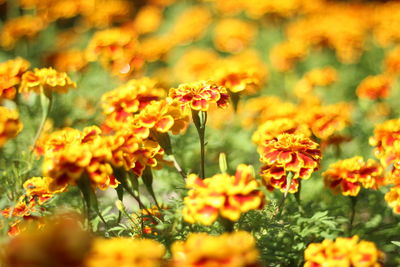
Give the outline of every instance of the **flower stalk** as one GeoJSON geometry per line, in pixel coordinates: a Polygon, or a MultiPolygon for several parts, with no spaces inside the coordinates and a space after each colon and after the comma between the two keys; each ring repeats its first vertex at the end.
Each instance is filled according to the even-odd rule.
{"type": "Polygon", "coordinates": [[[192,110],[192,118],[197,130],[199,136],[200,148],[201,163],[200,164],[200,176],[203,180],[205,177],[205,127],[207,120],[207,113],[206,111],[202,111],[192,110]]]}

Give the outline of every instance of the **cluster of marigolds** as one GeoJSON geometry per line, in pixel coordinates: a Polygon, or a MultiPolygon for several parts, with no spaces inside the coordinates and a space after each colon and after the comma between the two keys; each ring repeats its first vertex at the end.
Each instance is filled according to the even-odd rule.
{"type": "MultiPolygon", "coordinates": [[[[147,0],[140,4],[122,0],[20,0],[16,8],[30,15],[17,16],[6,21],[0,34],[0,44],[4,49],[18,51],[23,47],[28,48],[51,25],[72,22],[73,26],[57,35],[52,52],[43,57],[43,65],[54,67],[33,68],[25,58],[16,57],[0,64],[0,151],[23,131],[23,124],[17,109],[19,102],[34,98],[41,99],[43,109],[50,108],[55,97],[79,86],[71,77],[82,74],[96,61],[118,81],[118,87],[103,94],[100,101],[102,119],[99,124],[86,127],[81,130],[70,127],[55,129],[46,126],[45,116],[30,149],[41,162],[41,176],[27,179],[23,184],[23,192],[14,205],[2,210],[2,216],[9,220],[8,234],[13,237],[5,246],[2,260],[10,266],[73,266],[262,266],[256,237],[245,231],[234,231],[233,225],[247,211],[263,209],[267,204],[266,192],[278,189],[286,199],[288,193],[299,196],[302,184],[320,169],[324,152],[330,149],[340,151],[340,146],[353,139],[345,130],[354,123],[353,111],[365,104],[364,116],[376,123],[368,141],[377,159],[365,159],[358,155],[331,163],[322,173],[324,185],[336,194],[341,194],[354,200],[365,189],[389,188],[384,198],[395,214],[400,214],[400,119],[389,119],[393,111],[384,101],[389,98],[400,72],[400,45],[385,53],[382,73],[365,77],[353,92],[360,104],[344,102],[326,104],[320,95],[339,80],[337,69],[330,66],[315,68],[296,78],[286,96],[295,101],[287,101],[275,96],[266,96],[261,93],[269,78],[266,61],[253,47],[262,28],[286,20],[285,39],[270,49],[269,60],[275,72],[291,75],[298,64],[323,47],[332,49],[342,64],[355,63],[367,48],[371,37],[382,49],[400,42],[400,4],[394,0],[383,4],[346,4],[322,0],[259,1],[251,0],[209,0],[186,8],[166,30],[162,20],[176,1],[172,0],[147,0]],[[81,226],[87,222],[75,214],[58,214],[48,217],[47,203],[56,195],[77,187],[85,197],[88,211],[96,189],[129,193],[136,199],[143,214],[160,216],[161,207],[153,211],[146,208],[134,191],[138,179],[142,179],[158,206],[152,187],[152,172],[163,168],[175,168],[185,181],[187,191],[183,201],[182,216],[185,223],[211,226],[218,223],[227,227],[227,232],[218,236],[202,233],[191,233],[186,240],[177,240],[168,248],[153,240],[141,238],[154,231],[155,220],[142,229],[139,238],[115,237],[107,239],[93,236],[81,226]],[[198,132],[202,158],[205,150],[204,133],[205,125],[223,129],[235,120],[239,121],[240,127],[253,132],[252,141],[256,145],[261,167],[256,171],[251,165],[239,164],[233,176],[225,171],[206,178],[203,172],[186,174],[175,157],[170,136],[184,134],[192,121],[198,132]],[[176,49],[208,37],[215,49],[191,47],[170,68],[164,67],[166,60],[176,49]],[[80,36],[94,31],[84,48],[79,48],[80,36]],[[151,78],[146,76],[147,70],[155,68],[151,78]]],[[[351,236],[309,244],[304,253],[304,266],[381,266],[385,256],[374,243],[351,236]]],[[[11,10],[13,5],[0,0],[11,10]]]]}

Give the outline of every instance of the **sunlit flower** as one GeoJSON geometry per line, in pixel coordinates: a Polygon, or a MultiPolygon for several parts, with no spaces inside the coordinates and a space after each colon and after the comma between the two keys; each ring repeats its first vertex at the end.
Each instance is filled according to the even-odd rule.
{"type": "Polygon", "coordinates": [[[134,21],[135,30],[137,30],[140,34],[144,34],[149,33],[156,31],[159,27],[161,23],[162,19],[162,9],[158,7],[150,5],[149,5],[142,7],[138,12],[134,21]]]}
{"type": "Polygon", "coordinates": [[[389,207],[393,208],[393,212],[397,214],[400,214],[400,185],[398,185],[391,188],[390,189],[385,195],[385,201],[388,203],[389,207]]]}
{"type": "Polygon", "coordinates": [[[375,126],[374,132],[374,136],[369,139],[369,144],[375,147],[374,152],[375,156],[380,159],[382,164],[386,167],[393,163],[393,160],[396,158],[393,156],[394,144],[400,142],[400,119],[392,119],[394,120],[389,120],[375,126]]]}
{"type": "Polygon", "coordinates": [[[173,41],[178,44],[191,42],[200,38],[204,33],[211,21],[211,16],[210,12],[206,7],[198,6],[192,6],[181,13],[176,20],[174,25],[168,34],[173,41]]]}
{"type": "Polygon", "coordinates": [[[104,123],[104,127],[115,130],[123,127],[125,123],[133,119],[134,114],[145,108],[152,100],[159,100],[165,97],[166,91],[158,85],[158,81],[145,77],[140,79],[133,79],[115,89],[104,94],[101,98],[103,113],[106,117],[106,121],[104,123]]]}
{"type": "Polygon", "coordinates": [[[226,233],[220,236],[212,236],[205,233],[192,233],[185,242],[179,241],[175,242],[172,246],[172,256],[173,266],[189,267],[202,266],[250,267],[253,266],[260,266],[259,259],[259,254],[256,248],[255,241],[251,234],[243,231],[231,233],[226,233]]]}
{"type": "Polygon", "coordinates": [[[22,75],[21,84],[18,90],[22,93],[26,93],[30,92],[50,94],[53,92],[62,93],[66,93],[71,88],[76,88],[76,83],[72,81],[68,75],[64,72],[59,72],[51,68],[43,68],[39,69],[35,68],[34,71],[27,71],[22,75]]]}
{"type": "Polygon", "coordinates": [[[218,22],[215,29],[214,34],[214,43],[217,49],[224,52],[236,53],[248,47],[256,34],[256,30],[255,26],[248,22],[242,20],[231,18],[227,18],[218,22]]]}
{"type": "Polygon", "coordinates": [[[0,45],[7,49],[12,49],[19,40],[23,38],[32,39],[46,26],[44,22],[41,18],[27,15],[8,20],[4,25],[1,31],[0,38],[0,45]]]}
{"type": "Polygon", "coordinates": [[[93,245],[85,259],[85,266],[89,267],[108,266],[120,266],[143,267],[158,267],[162,265],[165,249],[162,244],[150,239],[138,239],[118,237],[109,239],[98,238],[94,239],[93,245]]]}
{"type": "Polygon", "coordinates": [[[334,241],[326,239],[321,243],[311,243],[306,249],[304,253],[305,263],[305,267],[339,266],[346,266],[357,267],[372,266],[376,267],[383,266],[379,261],[383,260],[384,254],[378,249],[374,243],[368,241],[360,240],[358,236],[354,236],[350,238],[339,237],[334,241]]]}
{"type": "Polygon", "coordinates": [[[105,140],[101,135],[101,130],[94,126],[87,127],[81,132],[77,130],[73,131],[66,135],[66,139],[48,139],[52,142],[57,141],[62,143],[53,143],[53,149],[47,149],[44,154],[43,171],[45,175],[53,178],[54,180],[50,187],[57,188],[67,185],[76,185],[77,181],[86,174],[92,184],[103,190],[107,189],[109,186],[116,187],[119,183],[113,175],[113,171],[110,163],[112,155],[111,150],[109,149],[105,140]]]}
{"type": "Polygon", "coordinates": [[[218,174],[203,180],[194,174],[190,174],[187,179],[187,186],[190,190],[184,200],[185,206],[183,210],[183,215],[185,220],[191,223],[200,223],[206,225],[210,225],[220,216],[228,219],[232,221],[237,221],[243,213],[253,209],[258,209],[262,207],[264,203],[264,195],[258,189],[259,184],[253,175],[253,170],[251,166],[242,164],[237,167],[235,176],[231,176],[227,174],[218,174]]]}
{"type": "Polygon", "coordinates": [[[124,0],[97,0],[91,2],[92,6],[86,9],[83,15],[85,23],[93,27],[104,28],[110,26],[114,23],[128,21],[132,12],[133,7],[131,2],[124,0]]]}
{"type": "Polygon", "coordinates": [[[287,190],[291,193],[297,192],[299,183],[299,179],[309,179],[312,173],[318,169],[321,158],[321,152],[318,146],[319,145],[303,135],[289,134],[284,133],[271,140],[264,142],[258,149],[260,156],[260,161],[264,164],[261,168],[261,175],[265,184],[269,190],[277,188],[284,192],[287,190]],[[291,174],[291,184],[288,184],[288,178],[290,172],[291,174]]]}
{"type": "Polygon", "coordinates": [[[399,75],[400,73],[400,46],[397,47],[385,55],[384,63],[385,69],[385,71],[389,74],[399,75]]]}
{"type": "Polygon", "coordinates": [[[367,99],[372,100],[387,98],[388,98],[390,92],[391,84],[392,83],[390,78],[386,75],[376,75],[374,76],[369,76],[362,81],[357,88],[356,92],[358,97],[367,99]]]}
{"type": "Polygon", "coordinates": [[[295,65],[299,61],[305,58],[307,54],[307,46],[303,42],[287,41],[288,42],[283,42],[273,47],[270,54],[271,61],[273,66],[279,71],[283,72],[291,70],[295,65]]]}
{"type": "Polygon", "coordinates": [[[327,170],[323,174],[325,185],[330,188],[335,192],[348,196],[357,196],[361,188],[370,188],[377,189],[383,181],[383,168],[379,163],[371,159],[366,162],[365,163],[362,157],[357,156],[352,158],[341,160],[329,166],[327,170]]]}
{"type": "Polygon", "coordinates": [[[17,57],[17,58],[0,63],[0,99],[13,99],[16,94],[16,87],[20,84],[22,74],[28,70],[30,63],[23,58],[17,57]]]}
{"type": "Polygon", "coordinates": [[[63,192],[66,188],[65,186],[58,188],[51,188],[51,185],[53,182],[55,180],[49,177],[33,177],[24,182],[23,186],[25,190],[25,195],[33,200],[37,201],[40,205],[42,204],[53,196],[54,194],[63,192]]]}
{"type": "Polygon", "coordinates": [[[337,80],[337,74],[336,70],[331,67],[320,68],[314,69],[306,73],[303,78],[298,81],[295,86],[293,90],[296,96],[301,99],[305,99],[309,98],[316,86],[327,86],[333,83],[337,80]]]}
{"type": "Polygon", "coordinates": [[[282,119],[268,120],[264,123],[260,125],[252,137],[252,141],[258,145],[263,145],[267,141],[271,140],[275,138],[279,135],[283,133],[294,134],[302,134],[306,137],[311,137],[311,132],[307,125],[300,123],[295,120],[286,118],[280,118],[282,119]]]}
{"type": "Polygon", "coordinates": [[[19,118],[19,115],[17,111],[6,108],[7,107],[0,106],[0,148],[10,139],[11,139],[17,136],[20,131],[22,130],[23,126],[19,118]]]}
{"type": "Polygon", "coordinates": [[[49,60],[55,68],[56,69],[60,71],[67,72],[74,72],[83,70],[86,66],[87,66],[88,62],[83,51],[77,50],[66,50],[68,51],[63,51],[52,55],[49,59],[49,60]]]}
{"type": "Polygon", "coordinates": [[[225,88],[217,85],[211,82],[203,81],[197,81],[199,82],[188,83],[179,85],[178,88],[174,88],[170,89],[169,94],[171,98],[179,103],[183,106],[187,106],[194,110],[198,110],[207,111],[210,104],[215,103],[220,107],[223,108],[227,107],[229,97],[225,88]]]}

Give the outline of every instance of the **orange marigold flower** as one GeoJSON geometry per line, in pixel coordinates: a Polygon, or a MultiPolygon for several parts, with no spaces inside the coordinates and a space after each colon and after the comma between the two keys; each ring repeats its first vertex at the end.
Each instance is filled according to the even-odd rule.
{"type": "Polygon", "coordinates": [[[191,42],[200,38],[204,33],[211,21],[211,14],[209,10],[205,7],[199,6],[193,6],[183,11],[178,17],[173,27],[167,35],[172,37],[174,43],[179,44],[191,42]]]}
{"type": "Polygon", "coordinates": [[[138,239],[118,237],[109,239],[97,238],[95,239],[89,252],[86,258],[84,266],[90,267],[105,266],[115,266],[119,265],[123,266],[140,267],[155,267],[162,266],[165,249],[163,245],[156,241],[148,239],[138,239]]]}
{"type": "Polygon", "coordinates": [[[305,263],[305,267],[339,266],[352,266],[356,267],[371,266],[377,267],[383,265],[379,262],[383,260],[384,254],[378,249],[374,243],[368,241],[360,240],[358,236],[354,236],[350,238],[339,237],[334,241],[325,239],[322,243],[311,243],[306,249],[304,253],[305,263]]]}
{"type": "Polygon", "coordinates": [[[102,104],[103,114],[106,115],[106,120],[103,126],[113,130],[117,130],[123,128],[124,124],[134,118],[134,114],[145,108],[152,100],[159,100],[165,97],[166,91],[158,85],[158,81],[145,77],[140,79],[133,79],[121,86],[111,91],[104,94],[101,99],[102,104]]]}
{"type": "Polygon", "coordinates": [[[44,29],[46,25],[40,17],[36,17],[27,15],[8,20],[4,25],[1,32],[0,37],[0,45],[7,49],[12,49],[20,38],[26,38],[31,39],[35,37],[40,31],[44,29]]]}
{"type": "Polygon", "coordinates": [[[153,32],[157,30],[161,24],[162,20],[162,8],[151,5],[146,5],[139,10],[135,18],[134,22],[134,26],[137,31],[141,34],[144,34],[153,32]]]}
{"type": "Polygon", "coordinates": [[[308,72],[304,75],[304,79],[305,79],[310,82],[312,86],[326,86],[331,84],[337,80],[337,72],[334,68],[330,67],[326,67],[322,68],[314,69],[308,72]]]}
{"type": "Polygon", "coordinates": [[[299,120],[300,120],[307,124],[310,128],[315,136],[321,139],[326,140],[330,137],[337,132],[343,130],[350,122],[352,106],[348,103],[338,103],[331,105],[324,106],[317,104],[310,104],[312,105],[306,103],[299,108],[305,112],[300,112],[299,120]]]}
{"type": "Polygon", "coordinates": [[[329,166],[328,170],[323,173],[325,185],[337,193],[341,193],[346,196],[357,196],[361,188],[360,187],[377,189],[383,183],[383,168],[376,160],[369,159],[366,163],[360,155],[352,158],[341,160],[329,166]]]}
{"type": "Polygon", "coordinates": [[[312,173],[318,169],[321,158],[321,152],[319,148],[319,145],[303,135],[289,134],[284,133],[279,135],[273,139],[264,142],[258,149],[260,156],[260,161],[264,164],[261,169],[261,174],[264,183],[270,191],[277,188],[284,192],[287,190],[291,193],[297,192],[298,189],[299,179],[309,179],[312,173]],[[292,173],[291,184],[288,185],[288,177],[289,173],[292,173]]]}
{"type": "Polygon", "coordinates": [[[24,182],[23,186],[25,190],[25,195],[30,198],[36,200],[39,204],[40,205],[47,201],[48,199],[52,198],[54,194],[64,192],[67,186],[63,186],[58,188],[51,188],[51,185],[54,181],[54,179],[49,177],[33,177],[24,182]]]}
{"type": "Polygon", "coordinates": [[[91,2],[91,6],[85,9],[85,11],[83,15],[85,23],[93,27],[104,28],[111,26],[113,23],[122,22],[128,21],[131,16],[132,11],[133,7],[131,2],[124,0],[97,0],[91,2]],[[96,8],[100,6],[102,8],[96,8]]]}
{"type": "Polygon", "coordinates": [[[256,29],[254,25],[248,22],[239,19],[231,18],[225,18],[218,22],[215,28],[214,33],[214,43],[216,48],[221,51],[225,52],[236,53],[248,47],[253,39],[256,33],[256,29]]]}
{"type": "Polygon", "coordinates": [[[87,65],[88,63],[84,52],[79,50],[67,50],[65,51],[59,52],[52,55],[49,59],[51,63],[57,70],[65,72],[75,72],[83,70],[87,65]]]}
{"type": "Polygon", "coordinates": [[[235,176],[231,176],[227,174],[218,174],[203,180],[194,174],[190,174],[187,179],[187,188],[189,188],[188,196],[184,200],[185,206],[183,210],[184,219],[190,223],[200,223],[206,225],[211,225],[217,219],[219,215],[232,221],[236,221],[240,218],[241,214],[250,210],[262,208],[264,201],[264,196],[258,188],[259,184],[253,175],[253,170],[251,166],[242,164],[237,167],[235,176]]]}
{"type": "Polygon", "coordinates": [[[270,56],[272,64],[278,71],[285,72],[291,70],[297,62],[306,57],[307,53],[307,46],[303,42],[289,41],[278,44],[271,51],[270,56]]]}
{"type": "Polygon", "coordinates": [[[10,139],[16,137],[21,130],[22,130],[23,126],[20,120],[19,119],[19,115],[17,111],[6,108],[7,107],[0,106],[0,148],[10,139]]]}
{"type": "Polygon", "coordinates": [[[393,156],[394,144],[400,142],[400,119],[392,119],[394,120],[389,120],[375,126],[374,132],[374,136],[370,137],[369,141],[370,145],[375,146],[374,152],[375,156],[380,159],[382,164],[386,167],[390,165],[395,157],[393,156]]]}
{"type": "Polygon", "coordinates": [[[380,99],[389,97],[390,90],[392,81],[391,80],[388,76],[383,74],[384,75],[381,75],[369,76],[362,81],[357,88],[356,92],[358,97],[367,99],[372,100],[380,99]]]}
{"type": "Polygon", "coordinates": [[[302,134],[306,137],[311,137],[311,132],[307,125],[299,122],[293,119],[281,118],[282,119],[269,120],[262,124],[258,128],[254,133],[252,137],[252,141],[258,145],[261,146],[267,141],[271,140],[275,138],[279,135],[283,133],[294,134],[302,134]]]}
{"type": "Polygon", "coordinates": [[[17,58],[0,63],[0,99],[13,99],[16,94],[16,86],[20,83],[22,74],[28,70],[30,63],[23,58],[17,57],[17,58]]]}
{"type": "Polygon", "coordinates": [[[188,126],[190,118],[188,112],[184,112],[181,108],[177,102],[170,102],[166,100],[162,100],[158,101],[153,101],[148,104],[140,113],[135,116],[135,119],[138,125],[163,133],[170,131],[174,134],[179,134],[186,130],[188,126]]]}
{"type": "Polygon", "coordinates": [[[393,210],[394,213],[399,214],[400,214],[400,184],[391,188],[385,195],[385,200],[388,204],[393,210]]]}
{"type": "Polygon", "coordinates": [[[38,93],[43,93],[47,95],[53,93],[51,92],[65,93],[71,88],[76,88],[76,83],[72,81],[68,75],[64,72],[59,72],[52,68],[43,68],[39,69],[35,68],[33,72],[29,70],[22,75],[21,84],[18,90],[22,93],[34,92],[38,93]]]}
{"type": "Polygon", "coordinates": [[[261,89],[267,78],[267,69],[256,53],[248,52],[217,61],[217,63],[211,74],[212,80],[216,81],[218,84],[228,89],[230,92],[235,93],[243,92],[249,94],[255,93],[261,89]]]}
{"type": "Polygon", "coordinates": [[[101,130],[94,126],[91,127],[87,127],[81,132],[76,130],[66,134],[65,139],[48,139],[52,142],[57,141],[53,144],[45,144],[45,147],[53,147],[53,149],[49,149],[45,151],[43,165],[43,171],[46,176],[52,177],[54,181],[49,188],[58,188],[67,185],[76,185],[76,183],[85,173],[93,185],[103,190],[107,189],[109,186],[116,187],[119,183],[113,175],[113,171],[110,163],[112,154],[110,149],[108,148],[106,140],[101,135],[101,130]],[[61,142],[57,144],[60,140],[61,142]]]}
{"type": "Polygon", "coordinates": [[[181,241],[176,242],[171,246],[173,266],[189,267],[202,266],[246,267],[256,266],[260,266],[258,249],[257,251],[255,240],[250,233],[243,231],[237,231],[239,232],[228,233],[218,236],[212,236],[205,233],[191,233],[185,242],[181,241]]]}
{"type": "Polygon", "coordinates": [[[182,107],[187,106],[192,109],[195,110],[207,111],[209,107],[210,103],[215,103],[222,108],[226,108],[228,104],[229,96],[225,88],[217,85],[211,82],[203,81],[199,81],[197,82],[181,84],[176,88],[171,88],[169,92],[169,97],[178,102],[182,107]]]}
{"type": "Polygon", "coordinates": [[[385,57],[384,61],[385,71],[389,74],[399,75],[400,73],[400,45],[393,50],[388,53],[385,57]]]}

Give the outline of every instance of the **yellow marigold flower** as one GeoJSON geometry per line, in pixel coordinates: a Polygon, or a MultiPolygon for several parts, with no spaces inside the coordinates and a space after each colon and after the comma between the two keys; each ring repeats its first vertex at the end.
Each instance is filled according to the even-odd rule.
{"type": "Polygon", "coordinates": [[[400,13],[400,4],[396,1],[391,1],[382,5],[378,5],[375,10],[372,14],[373,24],[373,33],[375,38],[379,45],[386,47],[392,44],[396,44],[400,39],[400,23],[399,19],[400,13]]]}
{"type": "Polygon", "coordinates": [[[350,238],[339,237],[334,241],[325,239],[322,243],[311,243],[306,249],[304,253],[305,263],[305,267],[339,266],[353,266],[355,267],[372,266],[376,267],[383,266],[380,262],[385,255],[378,249],[374,243],[368,241],[360,240],[358,236],[354,236],[350,238]]]}
{"type": "Polygon", "coordinates": [[[279,135],[273,139],[266,141],[258,149],[260,156],[260,161],[264,164],[261,169],[261,175],[265,184],[269,190],[277,188],[284,192],[288,189],[288,192],[293,193],[298,191],[299,179],[309,179],[312,173],[318,169],[321,158],[321,152],[319,148],[319,145],[303,135],[289,134],[284,133],[279,135]],[[288,177],[289,173],[292,173],[291,185],[288,185],[288,177]]]}
{"type": "Polygon", "coordinates": [[[307,46],[303,42],[295,41],[287,41],[279,44],[274,47],[271,51],[270,56],[272,64],[278,71],[284,72],[289,71],[293,68],[296,63],[306,57],[307,53],[307,46]]]}
{"type": "Polygon", "coordinates": [[[239,105],[239,113],[242,119],[242,124],[246,127],[252,127],[255,125],[260,125],[266,121],[271,120],[282,118],[287,118],[291,119],[295,117],[298,112],[298,108],[293,103],[287,102],[282,101],[280,98],[271,96],[265,96],[263,97],[259,97],[248,100],[242,105],[239,105]]]}
{"type": "Polygon", "coordinates": [[[162,266],[165,249],[162,244],[150,239],[136,239],[120,237],[108,239],[96,238],[94,241],[91,249],[86,257],[84,266],[90,267],[107,266],[120,266],[143,267],[157,267],[162,266]]]}
{"type": "Polygon", "coordinates": [[[243,92],[249,94],[258,92],[266,80],[267,76],[267,70],[265,65],[260,59],[257,54],[253,53],[251,52],[244,53],[224,59],[219,60],[216,65],[211,74],[212,80],[216,81],[220,85],[235,93],[243,92]]]}
{"type": "Polygon", "coordinates": [[[157,30],[161,24],[162,18],[162,9],[158,7],[152,5],[148,5],[143,7],[138,11],[138,12],[135,18],[134,23],[135,28],[140,34],[144,34],[153,32],[157,30]]]}
{"type": "Polygon", "coordinates": [[[1,32],[0,37],[0,45],[7,49],[11,49],[15,46],[16,42],[23,38],[31,39],[35,37],[40,31],[44,29],[46,25],[41,18],[27,15],[28,16],[23,16],[8,20],[4,25],[1,32]]]}
{"type": "Polygon", "coordinates": [[[181,82],[189,82],[195,80],[204,79],[208,78],[212,68],[209,62],[217,62],[218,58],[218,54],[213,50],[209,49],[191,48],[185,51],[185,52],[175,65],[174,69],[174,73],[177,79],[181,82]]]}
{"type": "Polygon", "coordinates": [[[397,185],[393,187],[385,194],[385,201],[388,203],[389,207],[393,208],[393,212],[397,214],[400,214],[400,185],[397,185]]]}
{"type": "Polygon", "coordinates": [[[218,22],[214,31],[214,44],[217,49],[224,52],[236,53],[248,47],[256,34],[256,29],[254,25],[248,22],[242,20],[231,18],[227,18],[218,22]]]}
{"type": "Polygon", "coordinates": [[[283,1],[265,0],[261,2],[254,0],[249,0],[247,1],[242,1],[245,3],[246,13],[251,17],[257,19],[261,17],[266,14],[273,14],[282,17],[289,17],[295,15],[301,7],[302,0],[281,0],[283,1]]]}
{"type": "MultiPolygon", "coordinates": [[[[46,176],[52,177],[54,181],[49,188],[58,188],[68,184],[72,185],[76,185],[77,180],[81,178],[83,174],[87,175],[93,185],[103,190],[107,189],[109,186],[116,187],[119,183],[113,175],[113,171],[110,163],[112,155],[111,151],[107,145],[106,139],[100,135],[102,131],[94,126],[87,127],[81,132],[76,130],[66,134],[64,140],[61,138],[48,139],[56,145],[46,144],[45,147],[53,148],[45,151],[43,165],[43,171],[46,176]]],[[[62,137],[62,134],[58,133],[62,137]]]]}
{"type": "Polygon", "coordinates": [[[16,137],[21,130],[22,130],[23,126],[20,120],[19,119],[19,115],[17,111],[9,109],[5,107],[0,106],[0,148],[10,139],[16,137]]]}
{"type": "Polygon", "coordinates": [[[29,70],[22,75],[21,84],[18,90],[22,93],[34,92],[39,93],[51,94],[52,92],[65,93],[71,88],[76,88],[76,83],[72,81],[68,75],[64,72],[59,72],[51,68],[43,68],[39,69],[35,68],[33,72],[29,70]]]}
{"type": "Polygon", "coordinates": [[[188,83],[182,84],[175,88],[170,89],[169,95],[173,100],[178,102],[182,106],[187,106],[192,109],[195,110],[207,111],[211,103],[216,103],[219,107],[223,108],[227,107],[228,103],[229,96],[225,88],[217,85],[211,82],[203,81],[197,81],[199,82],[188,83]]]}
{"type": "Polygon", "coordinates": [[[348,103],[338,103],[331,105],[324,106],[317,104],[310,104],[312,105],[306,103],[299,108],[305,112],[300,112],[301,116],[299,116],[299,119],[308,125],[312,131],[313,134],[319,138],[325,140],[329,139],[333,134],[340,131],[346,127],[350,122],[352,106],[348,103]]]}
{"type": "Polygon", "coordinates": [[[143,58],[145,60],[148,62],[153,62],[157,60],[164,60],[165,56],[173,47],[173,43],[169,36],[150,36],[152,37],[147,37],[141,40],[139,47],[140,54],[143,58]]]}
{"type": "Polygon", "coordinates": [[[329,85],[333,83],[337,80],[337,72],[334,68],[330,67],[323,67],[325,68],[320,68],[314,69],[308,72],[304,75],[304,79],[305,79],[313,86],[325,86],[329,85]]]}
{"type": "Polygon", "coordinates": [[[63,186],[59,188],[51,188],[50,186],[54,181],[54,179],[49,177],[33,177],[24,182],[23,187],[24,187],[26,196],[27,196],[33,199],[37,200],[40,205],[42,204],[52,197],[54,194],[64,192],[67,186],[63,186]]]}
{"type": "Polygon", "coordinates": [[[361,188],[360,187],[377,189],[383,183],[383,168],[376,160],[369,159],[366,163],[360,155],[352,158],[341,160],[329,166],[328,170],[323,173],[325,185],[337,193],[341,193],[346,196],[357,196],[361,188]]]}
{"type": "Polygon", "coordinates": [[[399,75],[400,73],[400,46],[398,46],[387,54],[385,57],[384,61],[385,71],[386,72],[389,74],[399,75]]]}
{"type": "Polygon", "coordinates": [[[374,136],[370,137],[369,141],[370,145],[375,146],[374,152],[375,156],[380,159],[382,164],[386,167],[389,166],[394,158],[393,156],[394,144],[400,141],[400,119],[392,119],[394,120],[389,120],[375,126],[374,132],[374,136]]]}
{"type": "Polygon", "coordinates": [[[6,218],[17,217],[27,218],[27,217],[31,216],[32,213],[37,211],[35,201],[30,201],[29,199],[27,200],[25,195],[21,195],[23,196],[20,196],[17,203],[16,203],[14,207],[10,208],[6,208],[1,211],[2,216],[6,218]]]}
{"type": "Polygon", "coordinates": [[[255,240],[252,235],[244,231],[240,231],[238,232],[228,233],[218,236],[212,236],[205,233],[191,233],[186,241],[177,241],[171,246],[173,266],[187,267],[204,266],[244,267],[256,266],[260,266],[258,249],[257,251],[255,240]]]}
{"type": "Polygon", "coordinates": [[[16,94],[16,86],[20,83],[22,74],[28,70],[30,63],[23,58],[17,57],[17,58],[0,63],[0,99],[13,99],[16,94]]]}
{"type": "Polygon", "coordinates": [[[123,0],[97,0],[92,2],[92,6],[86,9],[86,11],[83,15],[85,23],[93,27],[101,28],[105,28],[110,26],[114,23],[128,21],[132,12],[133,7],[131,2],[123,0]]]}
{"type": "Polygon", "coordinates": [[[174,43],[180,44],[181,43],[187,43],[199,39],[204,33],[211,21],[211,16],[210,12],[206,7],[198,6],[194,6],[187,9],[181,14],[178,17],[173,27],[168,34],[174,41],[174,43]]]}
{"type": "Polygon", "coordinates": [[[372,100],[387,98],[389,97],[390,90],[392,82],[391,78],[390,78],[386,75],[382,75],[368,76],[360,83],[356,90],[357,95],[359,98],[363,98],[367,99],[372,100]]]}
{"type": "Polygon", "coordinates": [[[185,206],[183,210],[184,219],[190,223],[200,223],[206,225],[211,225],[217,219],[219,215],[232,221],[237,221],[243,213],[253,209],[258,209],[262,207],[264,203],[264,196],[258,188],[259,184],[253,176],[253,170],[251,166],[242,164],[237,167],[235,176],[231,176],[227,174],[218,174],[203,180],[194,174],[190,174],[187,179],[187,188],[189,188],[188,196],[184,198],[184,202],[185,206]]]}
{"type": "Polygon", "coordinates": [[[79,50],[66,50],[68,51],[59,52],[52,55],[49,59],[51,63],[57,70],[65,72],[75,72],[83,70],[86,67],[88,63],[84,52],[79,50]]]}
{"type": "Polygon", "coordinates": [[[174,134],[178,134],[183,132],[187,128],[189,123],[190,117],[188,113],[183,111],[177,102],[170,102],[166,100],[161,100],[159,101],[153,101],[143,109],[140,113],[135,116],[135,121],[136,119],[138,125],[163,133],[170,131],[174,134]]]}
{"type": "Polygon", "coordinates": [[[156,80],[145,77],[140,79],[133,79],[113,90],[104,94],[101,98],[103,113],[106,117],[106,120],[104,124],[105,127],[113,130],[117,130],[121,128],[131,119],[133,119],[134,114],[145,108],[152,100],[159,100],[165,97],[166,91],[158,85],[156,80]]]}
{"type": "Polygon", "coordinates": [[[280,118],[282,119],[269,120],[259,126],[255,133],[253,134],[252,139],[253,142],[260,146],[264,144],[266,140],[267,141],[271,140],[275,138],[279,135],[283,133],[294,134],[302,134],[306,137],[311,137],[311,132],[307,125],[299,122],[295,120],[286,118],[280,118]]]}

